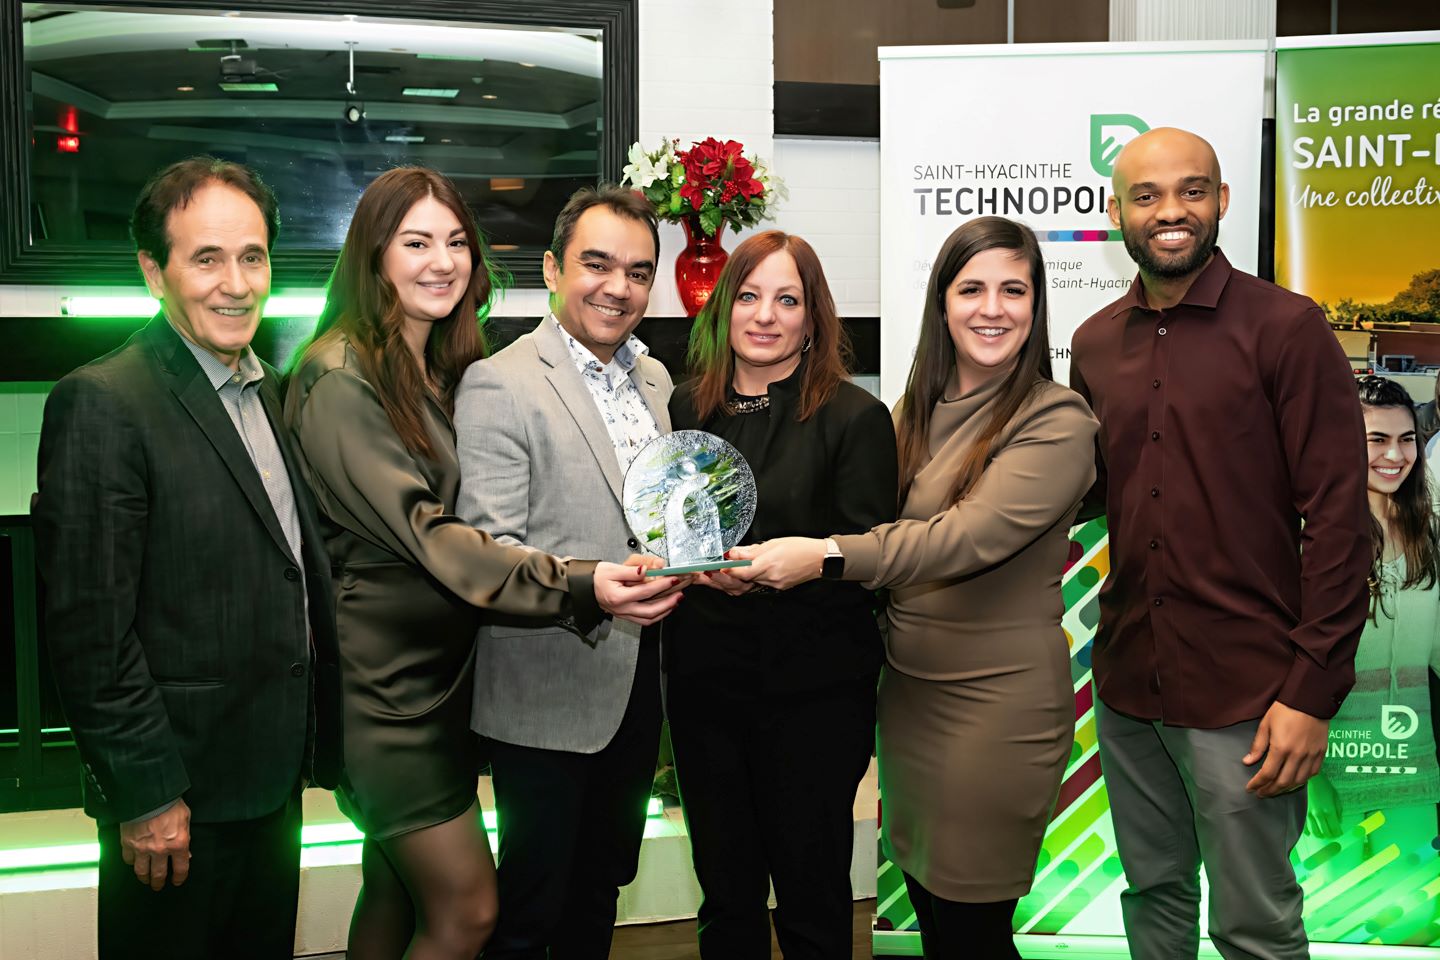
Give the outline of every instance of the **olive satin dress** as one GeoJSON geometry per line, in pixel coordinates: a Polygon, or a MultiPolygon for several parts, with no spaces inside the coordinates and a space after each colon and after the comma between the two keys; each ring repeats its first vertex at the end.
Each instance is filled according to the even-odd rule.
{"type": "Polygon", "coordinates": [[[435,454],[431,459],[407,451],[346,340],[332,337],[313,350],[291,378],[285,416],[300,451],[302,471],[317,500],[333,570],[342,688],[344,765],[339,792],[342,808],[370,838],[387,839],[461,815],[475,799],[478,773],[477,742],[469,727],[473,681],[473,651],[482,611],[555,620],[582,631],[601,616],[593,597],[593,562],[559,560],[547,554],[497,543],[453,514],[460,478],[453,425],[439,403],[427,394],[423,417],[435,454]]]}
{"type": "MultiPolygon", "coordinates": [[[[1057,795],[1073,739],[1074,702],[1060,584],[1068,549],[1068,531],[1094,475],[1094,439],[1099,425],[1079,395],[1050,381],[1038,381],[1029,400],[1001,432],[999,449],[967,496],[955,505],[947,503],[959,469],[985,424],[1003,377],[967,394],[938,402],[931,416],[928,460],[905,495],[899,521],[856,535],[834,537],[846,558],[844,578],[891,589],[887,659],[879,685],[877,743],[883,812],[882,845],[887,856],[931,893],[949,901],[987,903],[1019,898],[1029,891],[1040,845],[1057,795]]],[[[946,397],[958,393],[953,373],[946,397]]]]}

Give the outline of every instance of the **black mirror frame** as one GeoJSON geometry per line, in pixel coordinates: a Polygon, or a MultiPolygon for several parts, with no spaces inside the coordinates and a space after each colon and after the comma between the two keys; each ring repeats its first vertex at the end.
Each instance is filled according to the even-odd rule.
{"type": "MultiPolygon", "coordinates": [[[[142,281],[133,250],[126,245],[100,242],[50,245],[38,250],[29,241],[27,226],[30,194],[29,153],[21,0],[0,0],[0,157],[0,192],[6,213],[0,225],[0,284],[60,284],[82,282],[93,286],[130,286],[142,281]]],[[[638,127],[638,27],[635,0],[532,0],[522,5],[511,0],[409,0],[404,19],[481,22],[521,26],[581,27],[600,30],[602,41],[604,127],[598,140],[603,181],[619,181],[629,146],[636,140],[638,127]]],[[[108,0],[105,5],[153,10],[209,8],[265,13],[351,14],[381,18],[395,16],[394,0],[263,0],[108,0]]],[[[288,252],[275,260],[272,277],[275,288],[321,286],[328,276],[338,250],[288,252]]],[[[512,253],[496,259],[512,274],[516,288],[543,288],[541,265],[543,253],[512,253]]]]}

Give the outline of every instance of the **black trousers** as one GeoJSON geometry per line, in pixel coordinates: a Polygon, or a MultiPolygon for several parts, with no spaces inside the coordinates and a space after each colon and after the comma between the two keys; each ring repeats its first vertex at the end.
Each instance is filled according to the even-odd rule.
{"type": "Polygon", "coordinates": [[[778,942],[786,960],[832,960],[851,957],[853,900],[850,879],[853,838],[853,803],[874,747],[875,687],[873,677],[811,696],[765,699],[738,699],[710,680],[673,676],[667,688],[667,712],[694,864],[703,895],[699,916],[699,949],[704,960],[768,960],[770,954],[769,888],[773,881],[777,904],[773,921],[778,942]]]}
{"type": "Polygon", "coordinates": [[[499,838],[498,879],[499,915],[497,927],[482,956],[489,960],[604,960],[608,957],[615,921],[618,890],[635,878],[658,751],[661,720],[658,641],[648,633],[641,641],[635,677],[621,725],[608,745],[594,755],[555,751],[489,741],[499,838]]]}
{"type": "Polygon", "coordinates": [[[903,874],[910,901],[920,925],[923,953],[926,960],[1020,960],[1020,955],[1014,945],[1012,922],[1018,900],[978,903],[969,903],[946,900],[931,893],[909,874],[903,874]]]}
{"type": "Polygon", "coordinates": [[[98,942],[100,960],[196,960],[290,960],[294,955],[302,816],[299,791],[277,811],[258,819],[224,823],[191,823],[191,861],[188,879],[178,888],[169,882],[158,893],[136,878],[133,867],[123,862],[118,824],[99,827],[98,942]]]}

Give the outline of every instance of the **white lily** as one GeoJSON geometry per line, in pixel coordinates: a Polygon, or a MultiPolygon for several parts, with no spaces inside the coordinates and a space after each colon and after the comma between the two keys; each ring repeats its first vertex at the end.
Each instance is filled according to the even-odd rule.
{"type": "Polygon", "coordinates": [[[666,179],[669,175],[669,164],[666,158],[668,151],[662,151],[654,160],[647,154],[640,143],[636,142],[630,149],[628,155],[629,162],[622,170],[623,181],[642,190],[656,181],[666,179]]]}
{"type": "Polygon", "coordinates": [[[765,186],[767,198],[773,198],[773,202],[788,200],[789,192],[784,180],[770,170],[767,164],[762,161],[757,154],[749,157],[755,172],[753,176],[765,186]]]}

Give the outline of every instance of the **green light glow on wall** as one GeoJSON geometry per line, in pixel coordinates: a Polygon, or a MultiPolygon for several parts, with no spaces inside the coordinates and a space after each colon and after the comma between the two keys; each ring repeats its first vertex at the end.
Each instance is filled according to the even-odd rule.
{"type": "MultiPolygon", "coordinates": [[[[112,318],[151,317],[159,310],[159,302],[147,295],[125,294],[61,297],[62,315],[73,317],[112,318]]],[[[324,294],[275,294],[266,303],[263,316],[283,318],[317,318],[322,310],[325,302],[324,294]]]]}

